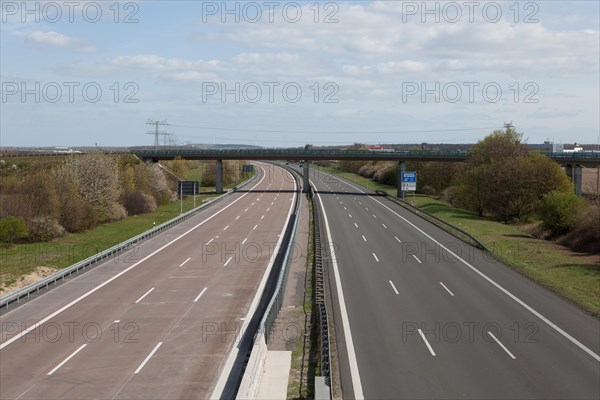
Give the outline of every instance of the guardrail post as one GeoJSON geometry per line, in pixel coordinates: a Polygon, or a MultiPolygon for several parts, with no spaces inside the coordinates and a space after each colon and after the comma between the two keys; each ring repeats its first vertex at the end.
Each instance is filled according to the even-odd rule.
{"type": "Polygon", "coordinates": [[[222,160],[216,160],[215,171],[215,181],[216,193],[223,193],[223,164],[222,160]]]}

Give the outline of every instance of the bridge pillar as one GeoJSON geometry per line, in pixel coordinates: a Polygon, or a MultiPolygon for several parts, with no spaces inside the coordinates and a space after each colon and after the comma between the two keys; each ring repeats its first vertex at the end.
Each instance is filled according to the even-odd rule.
{"type": "Polygon", "coordinates": [[[403,160],[398,162],[397,171],[397,182],[396,180],[397,188],[397,197],[401,198],[405,198],[405,194],[402,188],[402,182],[401,180],[402,176],[402,172],[406,172],[406,164],[403,160]]]}
{"type": "Polygon", "coordinates": [[[568,177],[570,178],[574,185],[575,194],[580,195],[582,194],[582,169],[583,169],[581,165],[568,165],[565,167],[565,171],[568,177]]]}
{"type": "Polygon", "coordinates": [[[305,160],[303,164],[303,190],[302,188],[303,193],[309,193],[310,189],[309,174],[310,170],[309,169],[309,160],[305,160]]]}
{"type": "Polygon", "coordinates": [[[222,160],[216,160],[215,169],[215,185],[216,193],[223,193],[223,164],[222,160]]]}

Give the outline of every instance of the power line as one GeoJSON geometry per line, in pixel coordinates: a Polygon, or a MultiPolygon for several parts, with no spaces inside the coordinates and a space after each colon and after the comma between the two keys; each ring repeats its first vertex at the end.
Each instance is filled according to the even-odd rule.
{"type": "Polygon", "coordinates": [[[149,118],[146,124],[149,125],[154,125],[156,130],[152,131],[146,132],[147,134],[151,134],[155,136],[154,143],[156,150],[159,146],[159,136],[163,134],[164,140],[164,144],[166,145],[167,136],[171,135],[170,133],[162,131],[159,131],[159,125],[165,125],[163,126],[169,125],[166,120],[160,121],[154,121],[150,119],[149,118]]]}

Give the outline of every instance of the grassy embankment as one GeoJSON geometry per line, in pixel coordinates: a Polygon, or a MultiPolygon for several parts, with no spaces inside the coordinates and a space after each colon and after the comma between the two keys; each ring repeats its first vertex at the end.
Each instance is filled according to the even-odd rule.
{"type": "MultiPolygon", "coordinates": [[[[131,216],[119,221],[99,225],[95,228],[81,233],[70,233],[64,236],[45,243],[35,243],[17,244],[10,248],[0,248],[0,292],[20,286],[19,281],[27,275],[32,273],[41,266],[57,269],[63,268],[152,228],[154,222],[158,225],[179,215],[181,203],[177,201],[170,204],[159,206],[153,213],[131,216]]],[[[185,196],[183,203],[183,211],[185,212],[193,208],[193,196],[185,196]]],[[[203,200],[213,197],[216,194],[204,194],[196,196],[196,206],[201,205],[203,200]]],[[[215,191],[214,187],[210,188],[206,187],[205,191],[215,191]]],[[[238,182],[226,186],[228,188],[235,186],[238,182]]]]}
{"type": "MultiPolygon", "coordinates": [[[[508,225],[480,217],[468,211],[452,207],[442,202],[423,195],[416,195],[406,198],[417,206],[443,220],[463,229],[475,237],[492,250],[497,258],[518,271],[575,303],[596,316],[600,316],[600,268],[598,257],[574,252],[553,242],[536,239],[514,225],[508,225]]],[[[384,190],[395,195],[396,187],[381,184],[352,173],[335,171],[330,168],[324,168],[328,172],[333,172],[342,177],[373,190],[384,190]]]]}

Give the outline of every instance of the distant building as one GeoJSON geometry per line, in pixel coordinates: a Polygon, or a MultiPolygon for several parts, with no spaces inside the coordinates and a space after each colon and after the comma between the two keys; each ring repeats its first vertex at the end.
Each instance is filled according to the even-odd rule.
{"type": "Polygon", "coordinates": [[[529,151],[540,152],[563,152],[564,150],[564,145],[559,143],[555,143],[548,140],[547,140],[542,144],[527,144],[527,148],[529,151]]]}

